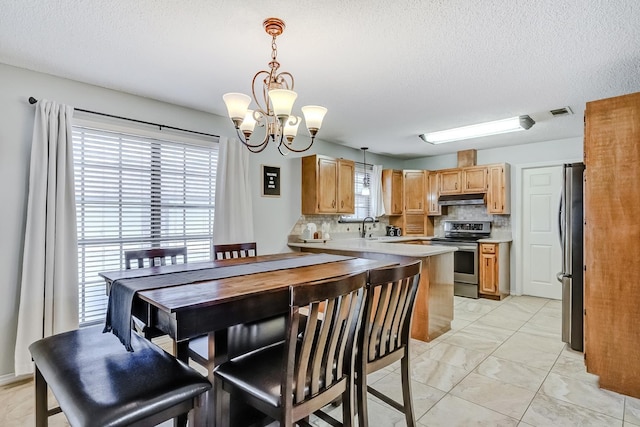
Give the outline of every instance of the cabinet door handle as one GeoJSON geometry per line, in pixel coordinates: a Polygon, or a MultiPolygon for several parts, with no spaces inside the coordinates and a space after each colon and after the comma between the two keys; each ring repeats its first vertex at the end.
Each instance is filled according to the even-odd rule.
{"type": "Polygon", "coordinates": [[[455,182],[455,187],[456,191],[458,186],[457,183],[458,182],[455,182]]]}
{"type": "Polygon", "coordinates": [[[341,203],[341,208],[344,208],[344,200],[342,200],[341,203]]]}
{"type": "Polygon", "coordinates": [[[332,208],[336,206],[336,204],[335,200],[332,200],[332,208]]]}

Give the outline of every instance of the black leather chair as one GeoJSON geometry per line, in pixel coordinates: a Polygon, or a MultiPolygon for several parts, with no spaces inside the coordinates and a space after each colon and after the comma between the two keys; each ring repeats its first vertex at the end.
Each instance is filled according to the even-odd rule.
{"type": "Polygon", "coordinates": [[[125,251],[125,269],[131,269],[131,261],[133,260],[137,261],[137,268],[160,266],[160,265],[165,266],[168,257],[173,265],[178,263],[178,256],[182,256],[182,263],[187,263],[187,247],[173,247],[171,248],[154,248],[138,250],[125,251]],[[145,264],[145,260],[147,260],[146,266],[145,264]]]}
{"type": "Polygon", "coordinates": [[[356,364],[356,383],[359,427],[368,427],[367,392],[371,393],[386,403],[405,414],[406,423],[408,427],[416,426],[411,393],[410,353],[409,348],[412,316],[421,272],[421,260],[410,264],[370,270],[367,288],[367,294],[362,327],[359,332],[358,343],[358,354],[356,364]],[[391,364],[399,360],[401,361],[401,373],[403,400],[403,406],[367,384],[367,375],[391,364]]]}
{"type": "MultiPolygon", "coordinates": [[[[221,365],[214,371],[216,408],[220,407],[226,392],[242,400],[286,426],[305,422],[312,413],[336,423],[335,419],[319,410],[339,397],[342,401],[344,426],[351,426],[353,421],[353,382],[356,332],[361,320],[363,299],[367,273],[363,273],[290,287],[290,307],[286,323],[286,339],[284,343],[276,344],[236,358],[221,365]],[[299,331],[301,308],[308,309],[304,330],[299,331]]],[[[216,425],[221,426],[229,425],[229,420],[224,411],[216,411],[216,425]]]]}
{"type": "Polygon", "coordinates": [[[206,378],[144,338],[132,333],[133,352],[128,352],[113,334],[101,332],[101,327],[90,327],[59,334],[39,340],[29,347],[36,369],[35,379],[36,401],[36,427],[48,426],[48,417],[62,411],[72,426],[152,426],[189,412],[189,426],[200,425],[204,415],[200,409],[204,395],[212,386],[206,378]],[[59,404],[59,408],[48,410],[47,385],[51,389],[59,404]]]}

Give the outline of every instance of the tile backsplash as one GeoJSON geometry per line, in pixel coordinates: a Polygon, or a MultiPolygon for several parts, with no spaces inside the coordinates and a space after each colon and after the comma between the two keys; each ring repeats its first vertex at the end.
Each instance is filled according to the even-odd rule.
{"type": "MultiPolygon", "coordinates": [[[[493,215],[487,214],[486,206],[471,206],[465,205],[461,206],[447,206],[447,215],[438,216],[434,217],[434,235],[444,235],[443,221],[448,220],[462,220],[491,221],[492,236],[503,236],[511,234],[511,217],[508,215],[493,215]]],[[[332,238],[338,238],[357,237],[361,226],[361,222],[340,223],[340,215],[302,215],[290,231],[290,238],[297,238],[303,231],[308,223],[314,223],[320,232],[323,224],[327,224],[329,232],[332,238]]],[[[374,235],[384,235],[386,227],[389,223],[388,217],[384,216],[378,219],[371,231],[374,235]]],[[[367,228],[372,227],[372,223],[367,223],[367,228]]]]}
{"type": "MultiPolygon", "coordinates": [[[[340,215],[301,215],[297,222],[290,231],[290,236],[296,236],[301,235],[307,224],[314,223],[319,231],[322,229],[322,223],[328,224],[329,232],[333,238],[348,237],[357,237],[361,226],[361,222],[355,222],[343,223],[339,222],[340,215]]],[[[389,222],[386,216],[377,218],[378,222],[373,225],[369,222],[366,223],[367,228],[373,227],[372,232],[375,235],[383,235],[389,222]]]]}
{"type": "Polygon", "coordinates": [[[511,233],[511,219],[510,215],[492,215],[487,213],[487,209],[485,205],[464,205],[460,206],[447,206],[447,215],[434,217],[434,235],[443,235],[444,231],[443,220],[459,220],[482,221],[492,221],[491,227],[492,235],[497,234],[501,234],[511,233]]]}

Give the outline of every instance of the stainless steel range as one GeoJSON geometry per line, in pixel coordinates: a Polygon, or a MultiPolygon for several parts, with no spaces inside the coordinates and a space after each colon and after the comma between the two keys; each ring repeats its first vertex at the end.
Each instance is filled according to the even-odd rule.
{"type": "Polygon", "coordinates": [[[431,240],[433,245],[455,246],[459,250],[454,253],[454,295],[474,298],[478,298],[479,278],[479,244],[477,240],[490,237],[491,228],[491,221],[444,221],[444,237],[436,237],[431,240]]]}

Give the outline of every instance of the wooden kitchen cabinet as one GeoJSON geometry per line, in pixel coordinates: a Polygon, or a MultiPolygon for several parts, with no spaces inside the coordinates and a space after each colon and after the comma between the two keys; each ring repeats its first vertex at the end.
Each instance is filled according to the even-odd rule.
{"type": "Polygon", "coordinates": [[[584,349],[584,356],[587,372],[600,376],[598,386],[640,399],[640,365],[637,360],[640,353],[639,327],[640,323],[640,294],[638,285],[640,281],[640,264],[637,259],[640,252],[640,187],[638,183],[640,171],[640,92],[632,94],[587,103],[585,114],[584,155],[585,170],[584,179],[584,349]]]}
{"type": "Polygon", "coordinates": [[[440,184],[439,191],[441,195],[449,195],[475,193],[485,193],[487,190],[487,170],[486,166],[474,166],[463,168],[440,170],[440,184]]]}
{"type": "Polygon", "coordinates": [[[405,207],[404,212],[407,214],[424,214],[426,211],[426,171],[422,170],[404,170],[404,201],[405,207]]]}
{"type": "Polygon", "coordinates": [[[462,169],[462,193],[485,193],[487,190],[487,166],[478,166],[476,167],[470,167],[462,169]]]}
{"type": "Polygon", "coordinates": [[[386,215],[390,216],[395,215],[402,215],[404,202],[403,201],[403,186],[404,178],[402,170],[398,170],[384,169],[382,173],[383,199],[386,215]]]}
{"type": "Polygon", "coordinates": [[[333,158],[321,155],[314,155],[302,157],[302,198],[302,214],[353,214],[355,210],[354,195],[355,163],[350,160],[333,158]]]}
{"type": "Polygon", "coordinates": [[[461,175],[461,169],[448,169],[446,170],[440,170],[440,181],[439,194],[441,195],[462,194],[461,175]]]}
{"type": "Polygon", "coordinates": [[[493,299],[501,299],[509,294],[509,257],[508,253],[509,247],[508,243],[480,243],[479,268],[479,290],[480,296],[493,299]]]}
{"type": "Polygon", "coordinates": [[[427,214],[431,216],[437,216],[442,215],[442,207],[438,203],[438,199],[439,195],[441,174],[438,172],[428,172],[427,181],[427,214]]]}
{"type": "Polygon", "coordinates": [[[487,208],[487,214],[510,214],[510,166],[507,162],[503,164],[487,165],[488,173],[487,208]]]}

